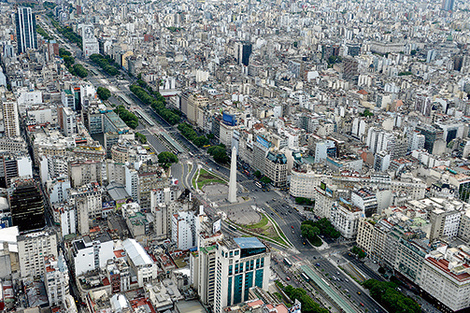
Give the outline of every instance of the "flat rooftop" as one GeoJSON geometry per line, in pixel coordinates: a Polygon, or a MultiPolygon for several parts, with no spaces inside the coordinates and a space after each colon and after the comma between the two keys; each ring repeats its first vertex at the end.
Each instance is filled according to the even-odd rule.
{"type": "Polygon", "coordinates": [[[257,248],[265,248],[265,244],[261,243],[259,239],[255,237],[241,237],[239,238],[235,238],[233,239],[238,246],[242,249],[257,248]]]}

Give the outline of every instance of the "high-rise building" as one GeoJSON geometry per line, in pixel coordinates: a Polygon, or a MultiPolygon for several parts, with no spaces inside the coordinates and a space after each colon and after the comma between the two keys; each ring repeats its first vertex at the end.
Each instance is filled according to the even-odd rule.
{"type": "Polygon", "coordinates": [[[270,253],[267,247],[254,237],[244,237],[225,240],[218,243],[218,248],[216,254],[215,271],[216,275],[213,312],[218,313],[222,313],[224,307],[243,302],[249,299],[249,288],[256,286],[266,290],[268,286],[270,273],[270,253]]]}
{"type": "Polygon", "coordinates": [[[442,3],[442,10],[449,11],[453,11],[454,1],[455,0],[443,0],[442,3]]]}
{"type": "Polygon", "coordinates": [[[19,119],[17,101],[12,99],[7,99],[6,101],[2,101],[3,116],[5,132],[6,137],[20,137],[19,119]]]}
{"type": "Polygon", "coordinates": [[[49,302],[50,306],[57,306],[65,303],[66,296],[70,294],[69,289],[69,278],[67,265],[64,258],[62,254],[57,257],[54,255],[44,256],[44,281],[49,302]]]}
{"type": "Polygon", "coordinates": [[[99,44],[97,39],[94,34],[94,29],[93,25],[82,25],[81,30],[82,28],[83,48],[83,52],[85,57],[88,57],[93,54],[99,54],[99,44]]]}
{"type": "Polygon", "coordinates": [[[343,62],[344,66],[343,73],[343,79],[347,81],[353,82],[357,82],[359,74],[358,69],[358,61],[353,57],[348,56],[344,58],[343,62]]]}
{"type": "Polygon", "coordinates": [[[31,8],[23,7],[18,7],[17,13],[15,14],[16,26],[16,31],[18,46],[18,54],[25,53],[29,49],[37,49],[36,19],[34,12],[33,14],[31,8]]]}
{"type": "Polygon", "coordinates": [[[242,65],[248,66],[249,64],[249,59],[252,52],[252,44],[248,42],[244,42],[239,44],[238,58],[239,64],[244,64],[242,65]]]}
{"type": "Polygon", "coordinates": [[[44,256],[51,256],[49,255],[58,256],[57,245],[57,237],[56,232],[52,229],[45,229],[47,230],[20,235],[17,237],[18,247],[18,253],[21,277],[31,277],[43,275],[45,270],[45,260],[44,256]]]}
{"type": "Polygon", "coordinates": [[[36,182],[32,179],[20,179],[13,182],[11,188],[8,190],[10,207],[13,225],[18,226],[20,231],[25,231],[43,228],[45,226],[44,211],[44,205],[42,195],[36,182]]]}

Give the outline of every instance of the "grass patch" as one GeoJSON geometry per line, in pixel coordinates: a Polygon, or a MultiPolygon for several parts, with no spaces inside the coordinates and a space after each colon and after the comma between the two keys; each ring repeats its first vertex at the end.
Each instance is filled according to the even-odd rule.
{"type": "Polygon", "coordinates": [[[245,227],[247,228],[254,229],[260,228],[264,228],[268,223],[269,222],[267,217],[263,214],[262,217],[261,221],[258,222],[258,223],[250,225],[246,225],[245,227]]]}
{"type": "Polygon", "coordinates": [[[210,173],[204,169],[200,169],[199,176],[196,183],[199,189],[202,189],[205,185],[218,183],[223,184],[227,183],[226,182],[220,178],[210,173]]]}
{"type": "MultiPolygon", "coordinates": [[[[261,214],[262,216],[261,220],[257,223],[252,225],[247,225],[237,224],[232,221],[229,222],[239,229],[239,230],[251,233],[246,237],[252,237],[254,236],[267,241],[289,247],[288,241],[279,236],[276,231],[276,224],[272,222],[267,218],[265,214],[261,214]]],[[[282,235],[282,231],[279,233],[282,235]]]]}

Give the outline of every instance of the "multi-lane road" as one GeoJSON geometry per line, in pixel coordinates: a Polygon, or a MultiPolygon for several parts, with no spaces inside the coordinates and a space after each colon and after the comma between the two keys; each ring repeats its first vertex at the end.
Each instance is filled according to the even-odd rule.
{"type": "MultiPolygon", "coordinates": [[[[281,194],[275,191],[263,191],[254,184],[252,180],[239,172],[236,179],[244,188],[244,192],[249,194],[255,205],[264,209],[277,223],[295,249],[300,252],[295,258],[325,271],[332,280],[333,284],[339,286],[337,290],[342,290],[349,299],[360,309],[366,309],[370,312],[386,312],[354,282],[315,248],[309,244],[305,244],[300,235],[300,225],[305,218],[287,202],[281,194]]],[[[210,168],[219,175],[227,179],[229,175],[229,169],[216,163],[203,151],[197,148],[177,131],[176,127],[170,125],[152,110],[151,110],[129,91],[129,85],[118,81],[114,78],[101,75],[89,76],[88,80],[97,87],[102,86],[126,95],[138,105],[154,120],[160,125],[162,131],[165,131],[184,146],[194,156],[180,155],[181,163],[172,166],[171,170],[172,176],[178,179],[182,187],[191,189],[192,185],[191,181],[197,170],[198,164],[203,167],[210,168]]],[[[157,153],[168,151],[167,146],[156,136],[140,124],[139,131],[147,136],[148,141],[157,153]]],[[[69,50],[73,50],[74,55],[82,55],[78,47],[64,43],[62,39],[58,38],[69,50]]],[[[94,65],[85,60],[79,59],[78,62],[83,63],[88,69],[92,69],[97,73],[101,72],[94,65]]],[[[48,33],[57,35],[46,19],[45,26],[48,33]]],[[[121,104],[116,97],[111,97],[110,101],[116,104],[121,104]]],[[[225,229],[230,232],[234,230],[225,229]]]]}

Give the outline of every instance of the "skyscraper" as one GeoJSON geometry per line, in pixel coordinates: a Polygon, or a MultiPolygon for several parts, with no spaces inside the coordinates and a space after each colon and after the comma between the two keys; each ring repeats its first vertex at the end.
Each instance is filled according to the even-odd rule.
{"type": "Polygon", "coordinates": [[[218,313],[222,313],[224,307],[232,305],[249,300],[249,289],[255,286],[267,290],[270,273],[270,252],[268,248],[255,237],[243,237],[224,240],[218,243],[218,247],[216,253],[215,272],[216,274],[213,312],[218,313]]]}
{"type": "Polygon", "coordinates": [[[11,188],[8,190],[12,221],[14,225],[19,227],[20,232],[43,228],[45,225],[43,199],[38,186],[34,180],[30,179],[25,179],[23,180],[18,180],[13,183],[11,188]]]}
{"type": "Polygon", "coordinates": [[[29,49],[37,49],[36,19],[35,15],[30,8],[24,7],[18,7],[18,11],[15,15],[16,25],[16,31],[18,46],[18,54],[25,53],[29,49]]]}
{"type": "Polygon", "coordinates": [[[18,112],[17,101],[12,97],[7,98],[1,101],[3,114],[5,137],[20,137],[19,118],[18,112]]]}
{"type": "Polygon", "coordinates": [[[449,11],[453,11],[454,1],[455,0],[443,0],[442,3],[442,10],[449,11]]]}

